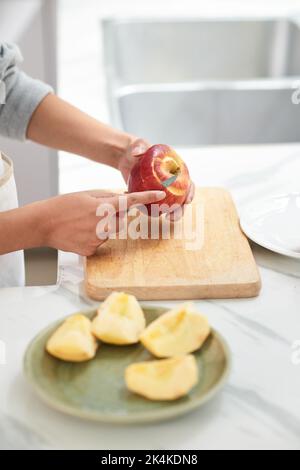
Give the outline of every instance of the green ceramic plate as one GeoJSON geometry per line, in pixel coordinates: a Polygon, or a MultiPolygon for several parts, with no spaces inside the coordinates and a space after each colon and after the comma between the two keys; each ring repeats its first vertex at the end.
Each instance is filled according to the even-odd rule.
{"type": "MultiPolygon", "coordinates": [[[[195,353],[200,373],[200,381],[186,397],[172,402],[153,402],[136,395],[127,390],[124,381],[124,371],[129,364],[153,358],[142,345],[124,346],[114,346],[102,344],[99,348],[95,359],[85,363],[75,364],[59,361],[48,354],[44,348],[48,339],[61,323],[61,320],[40,333],[29,346],[25,356],[24,368],[26,377],[40,397],[50,406],[65,413],[85,419],[114,423],[131,423],[160,421],[181,415],[198,407],[210,399],[224,385],[230,369],[230,355],[227,345],[219,334],[214,331],[199,351],[195,353]]],[[[162,308],[143,308],[148,324],[167,310],[162,308]]],[[[95,316],[96,310],[84,313],[90,318],[95,316]]]]}

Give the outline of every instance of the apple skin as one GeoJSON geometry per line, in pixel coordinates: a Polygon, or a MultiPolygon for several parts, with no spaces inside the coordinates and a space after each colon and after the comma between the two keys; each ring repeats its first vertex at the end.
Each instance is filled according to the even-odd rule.
{"type": "MultiPolygon", "coordinates": [[[[150,190],[159,190],[166,192],[166,198],[159,203],[170,207],[175,204],[182,206],[186,200],[191,182],[188,169],[185,163],[173,149],[167,145],[158,144],[151,147],[143,154],[139,158],[132,170],[128,182],[128,189],[129,193],[134,192],[138,192],[150,190]],[[166,187],[162,184],[176,174],[176,180],[166,187]]],[[[151,205],[147,205],[148,214],[151,215],[151,205]]],[[[167,209],[161,210],[158,212],[161,214],[168,211],[167,209]]]]}

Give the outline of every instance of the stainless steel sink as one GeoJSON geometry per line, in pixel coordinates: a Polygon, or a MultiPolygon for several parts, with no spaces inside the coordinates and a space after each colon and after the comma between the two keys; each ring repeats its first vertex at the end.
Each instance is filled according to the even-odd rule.
{"type": "Polygon", "coordinates": [[[180,146],[218,144],[267,143],[300,141],[300,107],[292,103],[292,94],[300,84],[300,31],[298,22],[294,19],[265,19],[192,19],[188,20],[160,19],[108,19],[103,22],[105,58],[105,66],[112,123],[131,133],[145,137],[154,142],[164,142],[180,146]]]}

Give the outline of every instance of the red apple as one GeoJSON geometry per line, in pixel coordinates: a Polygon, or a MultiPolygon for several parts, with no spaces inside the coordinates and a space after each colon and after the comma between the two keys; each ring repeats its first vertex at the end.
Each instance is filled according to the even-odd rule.
{"type": "MultiPolygon", "coordinates": [[[[166,194],[166,198],[159,203],[170,207],[175,204],[182,206],[186,199],[191,183],[188,169],[185,163],[173,149],[166,145],[159,144],[151,147],[140,157],[131,172],[128,183],[128,192],[137,192],[151,190],[163,190],[166,194]]],[[[165,208],[160,210],[160,213],[169,211],[165,208]]],[[[151,208],[148,206],[148,212],[151,216],[151,208]]]]}

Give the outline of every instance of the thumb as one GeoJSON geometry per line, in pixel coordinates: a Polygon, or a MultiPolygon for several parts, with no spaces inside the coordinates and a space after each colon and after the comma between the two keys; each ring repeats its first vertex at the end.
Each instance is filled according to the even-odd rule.
{"type": "Polygon", "coordinates": [[[131,156],[136,157],[140,156],[141,155],[147,151],[150,147],[151,146],[150,143],[143,139],[138,139],[132,143],[131,146],[130,150],[131,156]]]}

